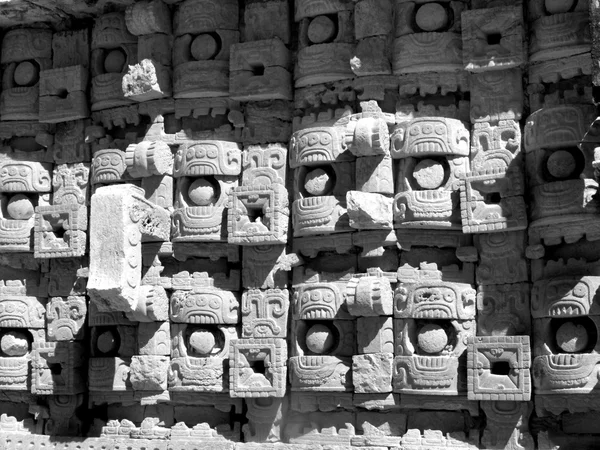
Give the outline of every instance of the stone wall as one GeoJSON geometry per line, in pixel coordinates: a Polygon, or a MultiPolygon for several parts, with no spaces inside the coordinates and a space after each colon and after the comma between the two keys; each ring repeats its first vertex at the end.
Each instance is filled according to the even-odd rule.
{"type": "Polygon", "coordinates": [[[2,88],[0,106],[0,449],[253,449],[310,450],[529,449],[596,448],[600,371],[600,203],[597,195],[600,131],[595,102],[598,61],[594,38],[600,18],[597,0],[162,0],[61,2],[0,2],[2,88]]]}

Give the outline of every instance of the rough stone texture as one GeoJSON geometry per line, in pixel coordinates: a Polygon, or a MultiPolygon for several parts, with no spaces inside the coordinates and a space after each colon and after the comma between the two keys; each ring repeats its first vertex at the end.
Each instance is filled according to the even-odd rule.
{"type": "Polygon", "coordinates": [[[0,1],[1,50],[0,145],[0,448],[190,449],[370,450],[592,448],[600,406],[598,366],[600,359],[600,239],[600,122],[597,117],[600,4],[597,0],[413,0],[220,0],[0,1]]]}

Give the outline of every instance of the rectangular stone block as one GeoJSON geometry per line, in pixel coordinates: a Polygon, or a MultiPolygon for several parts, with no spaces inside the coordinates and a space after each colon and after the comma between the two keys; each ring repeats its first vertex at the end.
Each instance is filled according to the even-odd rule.
{"type": "Polygon", "coordinates": [[[379,317],[361,317],[357,318],[357,342],[359,354],[384,353],[394,353],[394,338],[393,317],[377,316],[379,317]]]}
{"type": "Polygon", "coordinates": [[[82,345],[74,342],[40,342],[33,344],[32,365],[32,385],[31,390],[33,394],[44,395],[73,395],[85,392],[86,388],[84,377],[85,370],[84,365],[84,350],[82,345]]]}
{"type": "Polygon", "coordinates": [[[462,13],[462,18],[463,59],[466,70],[474,72],[496,70],[502,70],[522,66],[526,61],[526,49],[522,5],[511,7],[499,7],[466,11],[462,13]]]}
{"type": "Polygon", "coordinates": [[[354,355],[352,358],[353,363],[352,368],[352,378],[355,393],[387,393],[392,392],[392,385],[393,353],[372,353],[374,354],[354,355]]]}
{"type": "Polygon", "coordinates": [[[287,357],[287,342],[283,339],[244,339],[231,342],[229,359],[230,397],[284,397],[286,389],[287,369],[286,365],[287,357]]]}
{"type": "Polygon", "coordinates": [[[473,400],[522,401],[528,401],[531,397],[531,378],[529,370],[531,363],[529,336],[498,336],[496,337],[475,337],[469,339],[468,358],[467,366],[468,372],[468,399],[473,400]]]}
{"type": "Polygon", "coordinates": [[[288,330],[288,314],[290,303],[290,292],[286,289],[270,289],[266,290],[252,289],[244,292],[242,296],[242,303],[241,307],[242,319],[242,338],[286,338],[288,330]]]}

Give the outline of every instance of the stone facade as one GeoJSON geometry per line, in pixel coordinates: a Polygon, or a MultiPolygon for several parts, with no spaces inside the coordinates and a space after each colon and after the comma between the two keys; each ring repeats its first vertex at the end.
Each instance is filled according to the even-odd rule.
{"type": "Polygon", "coordinates": [[[600,47],[600,6],[593,0],[131,0],[91,2],[55,1],[47,6],[13,0],[0,3],[2,89],[0,93],[0,449],[41,448],[300,450],[541,449],[594,448],[600,404],[600,306],[596,303],[600,280],[600,124],[597,111],[600,47]]]}

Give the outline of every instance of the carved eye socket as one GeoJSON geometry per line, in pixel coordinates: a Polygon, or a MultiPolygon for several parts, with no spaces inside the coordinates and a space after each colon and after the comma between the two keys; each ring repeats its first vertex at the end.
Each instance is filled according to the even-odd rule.
{"type": "Polygon", "coordinates": [[[319,139],[318,135],[314,134],[312,134],[308,136],[308,145],[312,146],[316,145],[319,141],[319,139]]]}
{"type": "Polygon", "coordinates": [[[8,171],[9,175],[14,176],[17,174],[17,169],[14,167],[10,167],[8,171]]]}
{"type": "Polygon", "coordinates": [[[204,158],[206,154],[205,150],[202,148],[198,148],[195,153],[196,157],[199,158],[204,158]]]}
{"type": "Polygon", "coordinates": [[[409,132],[412,136],[416,136],[420,134],[421,132],[421,130],[419,126],[412,126],[409,131],[409,132]]]}
{"type": "Polygon", "coordinates": [[[432,134],[433,132],[433,127],[430,125],[424,125],[422,128],[422,132],[425,134],[432,134]]]}
{"type": "Polygon", "coordinates": [[[305,135],[298,141],[298,147],[301,149],[305,148],[308,144],[308,140],[305,135]]]}
{"type": "Polygon", "coordinates": [[[118,157],[113,157],[110,162],[113,166],[117,166],[121,163],[121,159],[118,157]]]}
{"type": "Polygon", "coordinates": [[[439,135],[444,135],[446,130],[445,131],[445,127],[441,125],[439,125],[435,127],[435,133],[439,135]]]}
{"type": "Polygon", "coordinates": [[[305,304],[309,302],[311,297],[312,296],[308,293],[303,293],[300,299],[300,300],[302,304],[305,304]]]}
{"type": "Polygon", "coordinates": [[[546,297],[550,299],[556,298],[558,291],[557,293],[557,289],[555,285],[551,285],[547,287],[546,292],[546,297]]]}
{"type": "Polygon", "coordinates": [[[317,302],[321,300],[322,297],[321,292],[317,291],[313,291],[310,293],[310,297],[311,301],[317,302]]]}
{"type": "Polygon", "coordinates": [[[577,297],[584,297],[586,293],[587,289],[586,291],[585,285],[584,285],[580,283],[573,288],[573,295],[577,297]]]}
{"type": "Polygon", "coordinates": [[[190,159],[194,157],[194,152],[193,150],[189,150],[186,154],[186,156],[189,160],[190,159]]]}
{"type": "Polygon", "coordinates": [[[211,158],[216,158],[218,152],[216,148],[212,147],[207,152],[208,157],[211,158]]]}
{"type": "Polygon", "coordinates": [[[110,162],[110,159],[107,157],[103,157],[100,162],[101,165],[104,166],[108,166],[110,162]]]}
{"type": "Polygon", "coordinates": [[[323,301],[327,303],[332,303],[335,297],[333,293],[331,292],[326,292],[322,297],[323,301]]]}
{"type": "Polygon", "coordinates": [[[329,145],[331,142],[331,136],[328,134],[324,134],[321,136],[320,143],[323,145],[329,145]]]}
{"type": "Polygon", "coordinates": [[[3,169],[1,173],[0,172],[0,176],[3,176],[4,177],[8,175],[8,171],[7,169],[3,169]]]}
{"type": "Polygon", "coordinates": [[[24,176],[26,176],[28,172],[27,169],[23,168],[19,171],[20,176],[26,177],[24,176]]]}

